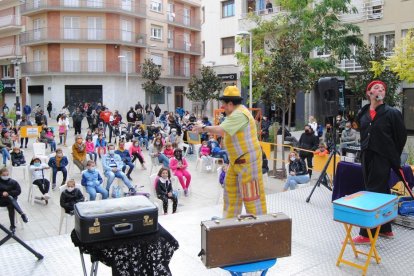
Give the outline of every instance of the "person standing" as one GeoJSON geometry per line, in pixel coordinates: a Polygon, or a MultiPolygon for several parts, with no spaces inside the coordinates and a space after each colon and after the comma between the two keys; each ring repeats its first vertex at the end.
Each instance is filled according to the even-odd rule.
{"type": "Polygon", "coordinates": [[[51,117],[51,112],[53,108],[51,101],[49,101],[47,105],[47,109],[49,117],[50,119],[51,117]]]}
{"type": "Polygon", "coordinates": [[[130,109],[127,113],[126,115],[128,124],[127,128],[128,132],[132,126],[133,127],[137,119],[137,115],[133,108],[134,107],[130,107],[130,109]]]}
{"type": "Polygon", "coordinates": [[[73,112],[72,116],[73,124],[75,131],[75,135],[80,134],[81,134],[81,127],[83,118],[83,114],[80,109],[81,108],[77,107],[75,112],[73,112]]]}
{"type": "MultiPolygon", "coordinates": [[[[20,130],[21,127],[28,126],[32,126],[32,123],[25,117],[27,116],[22,116],[22,118],[20,122],[18,124],[18,129],[20,130]]],[[[29,139],[26,135],[26,137],[21,137],[20,140],[20,148],[23,148],[23,144],[25,144],[25,148],[27,148],[28,140],[29,139]]]]}
{"type": "Polygon", "coordinates": [[[29,120],[32,109],[31,108],[29,105],[25,105],[23,108],[23,112],[26,118],[29,120]]]}
{"type": "MultiPolygon", "coordinates": [[[[361,163],[365,187],[367,191],[379,193],[390,194],[390,188],[388,184],[391,168],[400,176],[400,158],[407,139],[407,134],[402,115],[396,108],[391,107],[384,103],[384,98],[386,94],[386,84],[379,80],[374,80],[367,86],[366,93],[370,103],[364,106],[357,115],[357,122],[360,130],[361,138],[361,163]]],[[[366,229],[361,228],[358,236],[353,238],[354,243],[359,244],[366,244],[370,243],[366,229]]],[[[388,238],[394,237],[392,230],[391,223],[387,223],[381,226],[379,235],[388,238]]]]}
{"type": "Polygon", "coordinates": [[[158,119],[161,113],[161,109],[157,103],[154,109],[155,116],[158,122],[158,119]]]}
{"type": "Polygon", "coordinates": [[[304,132],[301,136],[299,140],[299,148],[303,149],[305,149],[300,151],[299,156],[304,160],[306,159],[308,170],[309,177],[313,176],[312,175],[312,170],[313,166],[312,162],[313,158],[313,153],[318,147],[319,142],[319,138],[318,137],[314,135],[313,131],[310,125],[305,125],[304,132]]]}
{"type": "Polygon", "coordinates": [[[267,213],[266,202],[262,172],[262,152],[258,138],[256,123],[250,111],[240,103],[244,100],[241,96],[240,91],[236,86],[227,86],[224,91],[223,96],[219,98],[227,115],[225,120],[218,126],[209,126],[195,125],[192,131],[203,132],[223,136],[225,147],[229,154],[230,163],[228,169],[225,180],[224,191],[224,196],[223,217],[228,218],[235,217],[242,213],[242,204],[244,203],[247,213],[258,215],[267,213]]]}

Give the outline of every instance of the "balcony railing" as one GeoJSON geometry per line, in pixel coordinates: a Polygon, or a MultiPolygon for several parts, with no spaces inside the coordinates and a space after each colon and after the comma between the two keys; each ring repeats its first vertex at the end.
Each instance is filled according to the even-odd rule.
{"type": "Polygon", "coordinates": [[[21,52],[19,47],[15,45],[8,45],[4,46],[1,46],[0,49],[0,58],[10,57],[19,56],[21,55],[21,52]]]}
{"type": "Polygon", "coordinates": [[[190,64],[187,66],[182,66],[184,65],[176,66],[168,66],[166,72],[165,70],[165,75],[168,77],[189,78],[196,72],[196,68],[195,64],[190,64]]]}
{"type": "Polygon", "coordinates": [[[0,28],[2,28],[10,26],[19,26],[21,25],[21,21],[19,16],[11,15],[7,15],[9,16],[0,17],[0,28]]]}
{"type": "MultiPolygon", "coordinates": [[[[65,60],[55,61],[49,60],[51,61],[36,61],[25,63],[21,65],[22,74],[31,75],[38,75],[54,73],[71,74],[82,74],[86,73],[93,74],[125,74],[125,62],[119,63],[118,62],[119,66],[111,66],[114,64],[111,62],[99,61],[89,61],[69,60],[65,60]]],[[[140,74],[141,66],[136,64],[135,62],[128,62],[128,70],[129,74],[140,74]]]]}
{"type": "Polygon", "coordinates": [[[170,49],[172,51],[184,52],[198,54],[196,55],[201,55],[201,45],[188,42],[182,40],[178,40],[168,39],[168,45],[167,43],[168,49],[170,49]]]}
{"type": "Polygon", "coordinates": [[[340,64],[337,65],[338,68],[344,71],[351,72],[359,72],[363,70],[360,64],[354,59],[343,59],[345,60],[341,60],[340,64]]]}
{"type": "Polygon", "coordinates": [[[250,16],[252,15],[263,16],[269,15],[272,16],[279,13],[283,12],[282,8],[279,6],[273,6],[273,8],[271,9],[264,9],[260,10],[250,11],[241,15],[241,19],[245,19],[250,16]]]}
{"type": "Polygon", "coordinates": [[[133,1],[133,0],[128,1],[122,0],[109,1],[103,0],[27,0],[21,7],[21,11],[22,15],[28,15],[32,13],[36,13],[42,10],[86,10],[91,11],[114,12],[127,13],[132,14],[139,17],[145,17],[146,13],[146,5],[141,3],[143,0],[139,1],[137,0],[133,1]]]}
{"type": "Polygon", "coordinates": [[[82,43],[95,43],[116,44],[138,46],[146,46],[146,35],[138,33],[123,30],[105,29],[72,28],[55,28],[51,27],[49,28],[44,28],[32,30],[25,32],[20,35],[20,41],[22,45],[29,45],[47,43],[53,42],[57,43],[61,42],[82,43]]]}
{"type": "Polygon", "coordinates": [[[167,20],[169,23],[170,24],[188,28],[191,28],[199,30],[201,29],[201,22],[192,18],[190,17],[192,16],[184,16],[183,14],[179,14],[172,12],[167,12],[167,20]]]}
{"type": "Polygon", "coordinates": [[[360,2],[359,5],[355,6],[356,9],[357,7],[358,13],[352,14],[343,14],[339,15],[339,18],[344,22],[352,23],[364,21],[369,20],[377,20],[382,18],[383,16],[384,8],[384,0],[364,0],[364,2],[360,2]]]}

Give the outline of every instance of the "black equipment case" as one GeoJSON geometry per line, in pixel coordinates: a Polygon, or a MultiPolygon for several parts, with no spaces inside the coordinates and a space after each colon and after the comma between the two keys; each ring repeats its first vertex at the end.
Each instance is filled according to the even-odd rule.
{"type": "Polygon", "coordinates": [[[146,196],[131,196],[122,198],[110,199],[96,201],[82,202],[75,204],[75,230],[80,242],[89,243],[113,239],[121,237],[126,237],[152,233],[158,231],[158,209],[146,196]]]}

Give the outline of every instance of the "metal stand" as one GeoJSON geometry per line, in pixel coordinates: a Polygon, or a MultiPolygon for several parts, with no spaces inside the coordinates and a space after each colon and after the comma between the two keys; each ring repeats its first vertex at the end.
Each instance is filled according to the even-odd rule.
{"type": "MultiPolygon", "coordinates": [[[[97,274],[99,261],[96,261],[92,263],[91,268],[90,276],[96,276],[97,274]]],[[[83,254],[80,250],[80,254],[82,266],[84,276],[88,276],[86,269],[86,267],[83,254]]]]}
{"type": "Polygon", "coordinates": [[[10,239],[14,239],[16,241],[24,247],[38,258],[38,260],[40,260],[44,258],[44,257],[33,249],[23,241],[19,238],[12,232],[10,231],[5,227],[1,224],[0,225],[0,229],[4,231],[7,235],[7,236],[0,241],[0,246],[2,245],[10,239]]]}
{"type": "Polygon", "coordinates": [[[306,200],[307,203],[309,203],[310,199],[314,192],[317,186],[321,186],[319,185],[321,184],[327,188],[328,190],[332,191],[332,189],[328,184],[326,180],[327,172],[327,170],[331,161],[333,156],[334,162],[333,175],[333,179],[335,178],[336,164],[336,156],[338,152],[336,148],[336,135],[337,137],[334,119],[333,120],[332,127],[333,139],[331,142],[331,146],[328,145],[328,148],[332,149],[332,150],[326,163],[318,179],[310,193],[306,200]]]}

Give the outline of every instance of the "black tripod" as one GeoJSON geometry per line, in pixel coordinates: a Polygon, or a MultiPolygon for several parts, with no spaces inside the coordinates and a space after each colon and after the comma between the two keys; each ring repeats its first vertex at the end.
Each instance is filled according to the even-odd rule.
{"type": "Polygon", "coordinates": [[[336,162],[336,156],[338,152],[336,148],[336,139],[337,133],[336,135],[335,121],[333,121],[332,126],[332,133],[333,137],[332,137],[330,146],[327,147],[330,149],[330,154],[326,163],[325,164],[323,169],[316,183],[315,184],[306,200],[307,203],[309,203],[310,199],[314,192],[316,188],[322,184],[324,186],[329,190],[332,191],[332,189],[329,185],[328,181],[327,180],[327,170],[329,166],[332,159],[333,157],[334,162],[333,175],[333,179],[335,178],[336,162]]]}
{"type": "Polygon", "coordinates": [[[44,258],[44,257],[33,249],[23,241],[19,238],[11,231],[10,231],[5,227],[1,224],[0,225],[0,229],[4,231],[7,235],[7,236],[0,241],[0,246],[2,245],[10,239],[12,238],[24,247],[38,258],[38,260],[40,260],[44,258]]]}

